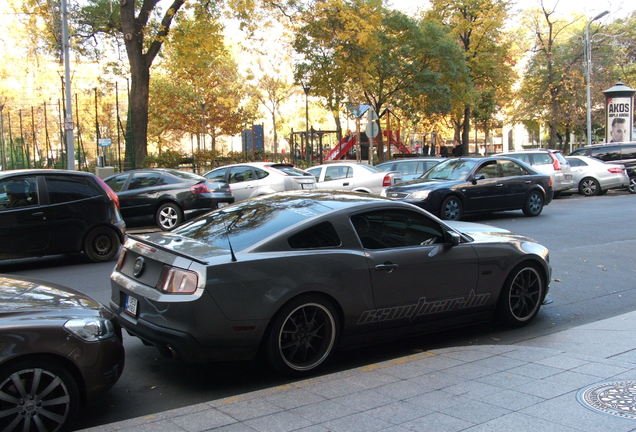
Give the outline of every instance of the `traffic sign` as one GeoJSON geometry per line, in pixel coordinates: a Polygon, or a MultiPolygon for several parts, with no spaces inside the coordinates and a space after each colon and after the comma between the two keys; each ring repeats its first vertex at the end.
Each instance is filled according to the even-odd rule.
{"type": "Polygon", "coordinates": [[[99,139],[98,140],[98,145],[101,147],[110,147],[112,142],[110,138],[101,138],[99,139]]]}
{"type": "Polygon", "coordinates": [[[376,121],[369,121],[367,124],[365,131],[366,135],[370,138],[374,138],[378,135],[379,131],[379,127],[376,121]]]}

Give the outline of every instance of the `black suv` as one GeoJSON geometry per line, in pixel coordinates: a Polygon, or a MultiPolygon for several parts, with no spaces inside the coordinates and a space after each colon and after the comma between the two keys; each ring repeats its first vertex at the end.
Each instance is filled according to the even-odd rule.
{"type": "Polygon", "coordinates": [[[630,193],[636,193],[636,141],[629,143],[618,143],[602,144],[587,146],[577,149],[570,154],[573,156],[589,156],[606,162],[623,164],[625,167],[630,180],[628,189],[630,193]]]}
{"type": "Polygon", "coordinates": [[[96,262],[111,260],[115,257],[123,240],[125,224],[119,212],[119,203],[116,195],[102,180],[90,173],[59,170],[33,169],[0,172],[0,259],[7,259],[40,256],[54,254],[83,252],[89,260],[96,262]]]}

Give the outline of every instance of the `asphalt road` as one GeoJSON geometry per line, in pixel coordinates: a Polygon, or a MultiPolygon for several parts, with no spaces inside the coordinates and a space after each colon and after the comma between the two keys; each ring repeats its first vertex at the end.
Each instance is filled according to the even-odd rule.
{"type": "MultiPolygon", "coordinates": [[[[563,197],[552,202],[538,218],[526,218],[518,211],[472,218],[471,221],[495,225],[531,237],[550,248],[553,273],[550,295],[553,302],[543,307],[536,320],[527,327],[511,330],[501,329],[493,325],[480,325],[430,336],[337,353],[325,373],[341,370],[441,346],[477,344],[503,344],[519,342],[586,323],[636,310],[636,196],[623,192],[611,192],[604,196],[585,198],[575,195],[563,197]]],[[[161,357],[155,349],[145,346],[135,338],[125,335],[126,367],[120,380],[107,394],[86,408],[80,427],[89,427],[282,384],[288,381],[272,374],[257,362],[192,365],[161,357]]],[[[110,295],[109,275],[115,263],[88,264],[78,257],[52,257],[48,258],[0,263],[0,272],[25,275],[63,284],[84,292],[103,303],[107,303],[110,295]]]]}

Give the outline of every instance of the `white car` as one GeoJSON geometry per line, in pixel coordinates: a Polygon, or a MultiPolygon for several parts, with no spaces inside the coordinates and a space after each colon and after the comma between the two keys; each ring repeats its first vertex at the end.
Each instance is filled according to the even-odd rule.
{"type": "Polygon", "coordinates": [[[569,156],[566,157],[571,167],[575,183],[571,191],[576,191],[585,196],[591,196],[605,193],[608,189],[621,188],[626,188],[630,181],[623,164],[605,163],[595,158],[584,156],[569,156]]]}
{"type": "Polygon", "coordinates": [[[312,175],[289,164],[269,162],[251,162],[224,166],[211,170],[203,175],[211,181],[224,181],[229,184],[236,202],[272,193],[293,190],[311,190],[316,188],[316,181],[312,175]]]}
{"type": "Polygon", "coordinates": [[[524,162],[528,164],[541,173],[546,174],[551,176],[553,183],[553,189],[556,197],[560,192],[566,191],[576,186],[572,174],[570,165],[560,151],[549,149],[535,149],[522,151],[499,153],[493,156],[504,156],[511,157],[524,162]]]}
{"type": "Polygon", "coordinates": [[[401,181],[400,173],[396,172],[385,172],[373,166],[361,163],[338,162],[334,163],[316,166],[306,170],[316,178],[318,189],[333,190],[342,190],[367,193],[380,194],[381,190],[385,187],[391,186],[401,181]]]}

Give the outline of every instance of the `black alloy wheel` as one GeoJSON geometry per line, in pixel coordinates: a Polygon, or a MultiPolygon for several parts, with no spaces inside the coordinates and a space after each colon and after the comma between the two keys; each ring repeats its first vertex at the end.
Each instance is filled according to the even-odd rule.
{"type": "Polygon", "coordinates": [[[93,262],[103,262],[111,260],[115,257],[119,250],[121,243],[119,236],[112,228],[102,226],[95,228],[89,232],[85,239],[83,251],[88,259],[93,262]]]}
{"type": "Polygon", "coordinates": [[[46,366],[36,361],[21,361],[3,371],[0,377],[0,429],[4,431],[45,432],[54,432],[68,429],[69,423],[78,412],[79,394],[77,384],[71,375],[62,367],[57,365],[53,362],[46,361],[46,366]]]}
{"type": "Polygon", "coordinates": [[[271,364],[276,370],[285,374],[299,376],[310,372],[316,369],[326,361],[333,351],[338,336],[338,318],[331,303],[318,296],[303,296],[287,304],[276,317],[270,330],[268,338],[268,357],[271,364]]]}
{"type": "Polygon", "coordinates": [[[183,212],[177,204],[173,203],[163,203],[158,209],[156,213],[156,225],[164,231],[170,231],[180,225],[183,220],[183,212]]]}
{"type": "Polygon", "coordinates": [[[599,195],[601,190],[599,182],[595,179],[591,177],[586,177],[580,181],[579,186],[579,193],[585,196],[592,196],[599,195]]]}
{"type": "Polygon", "coordinates": [[[448,220],[460,220],[463,214],[462,204],[459,198],[454,196],[450,196],[445,198],[441,206],[440,213],[441,219],[448,220]]]}
{"type": "Polygon", "coordinates": [[[535,190],[530,192],[526,200],[526,202],[522,210],[525,215],[532,217],[540,215],[542,211],[544,204],[544,200],[543,196],[541,192],[535,190]]]}
{"type": "Polygon", "coordinates": [[[545,290],[544,285],[544,279],[540,271],[535,264],[527,263],[516,267],[507,278],[498,303],[498,312],[499,318],[506,323],[513,326],[518,326],[525,325],[535,317],[541,305],[545,290]]]}

